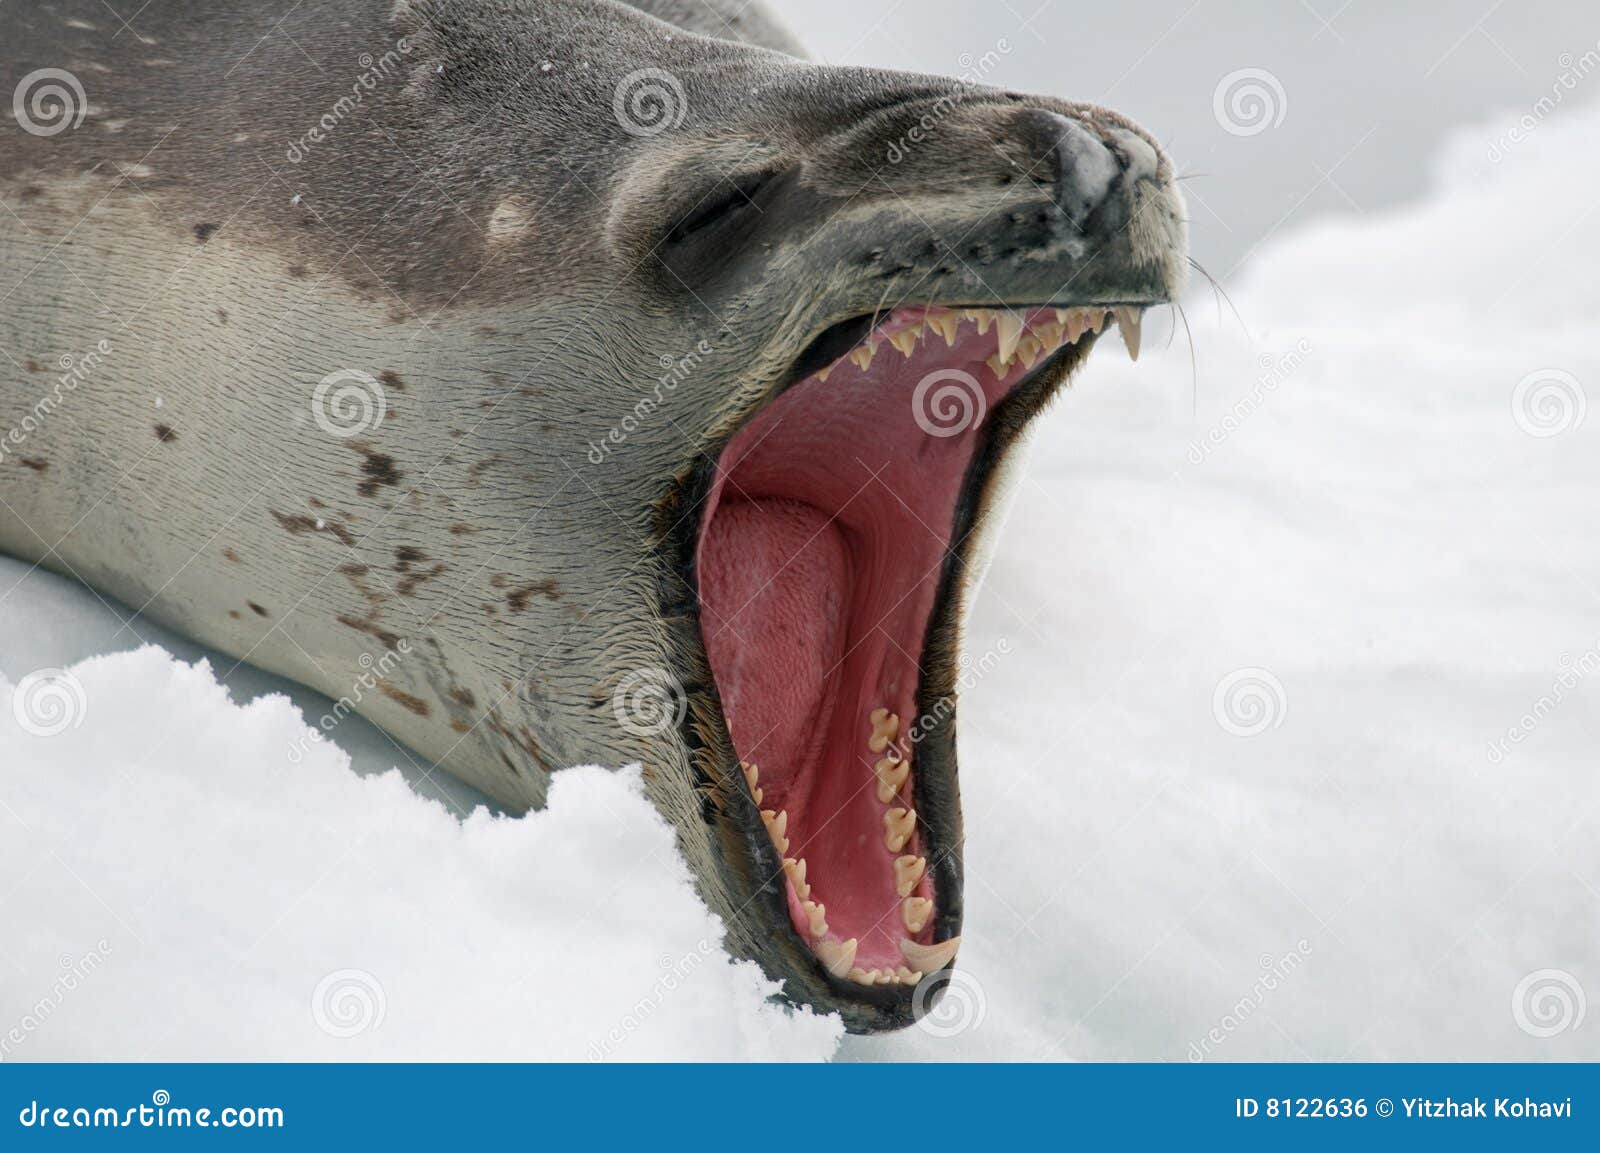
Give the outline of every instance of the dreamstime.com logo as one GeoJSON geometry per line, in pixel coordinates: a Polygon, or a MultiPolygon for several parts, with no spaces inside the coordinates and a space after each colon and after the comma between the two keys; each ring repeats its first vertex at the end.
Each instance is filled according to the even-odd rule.
{"type": "Polygon", "coordinates": [[[1572,373],[1556,368],[1543,368],[1529,374],[1520,380],[1513,390],[1511,405],[1513,416],[1519,428],[1530,436],[1548,438],[1578,429],[1585,421],[1587,410],[1587,396],[1582,384],[1572,373]]]}
{"type": "Polygon", "coordinates": [[[645,667],[626,674],[617,685],[612,698],[613,712],[619,724],[627,733],[642,737],[658,736],[681,724],[687,712],[687,697],[683,686],[665,669],[658,667],[645,667]]]}
{"type": "Polygon", "coordinates": [[[168,1090],[158,1089],[151,1096],[150,1103],[124,1108],[100,1106],[58,1106],[33,1100],[19,1111],[18,1121],[25,1128],[89,1129],[112,1128],[177,1129],[194,1128],[283,1128],[285,1123],[282,1107],[228,1106],[219,1108],[174,1106],[168,1090]]]}
{"type": "Polygon", "coordinates": [[[80,128],[88,114],[89,106],[84,87],[76,75],[69,71],[57,68],[43,68],[25,75],[13,93],[13,114],[20,127],[31,135],[49,137],[80,128]]]}
{"type": "Polygon", "coordinates": [[[330,435],[345,439],[376,430],[382,423],[387,413],[387,398],[384,386],[375,378],[362,370],[340,369],[323,378],[315,388],[311,401],[312,416],[317,426],[330,435]]]}
{"type": "Polygon", "coordinates": [[[26,1043],[31,1036],[44,1027],[78,989],[102,966],[113,950],[111,942],[103,939],[96,942],[96,947],[77,957],[67,954],[60,956],[61,972],[47,992],[38,997],[19,1020],[12,1022],[0,1036],[0,1061],[4,1061],[26,1043]]]}
{"type": "Polygon", "coordinates": [[[643,138],[653,137],[681,127],[688,115],[688,100],[681,82],[672,73],[656,68],[645,68],[629,73],[619,82],[614,92],[613,111],[617,122],[628,134],[643,138]]]}
{"type": "Polygon", "coordinates": [[[1229,134],[1240,137],[1256,136],[1283,123],[1287,113],[1287,96],[1281,81],[1269,70],[1254,67],[1235,70],[1220,79],[1213,93],[1213,110],[1216,121],[1229,134]]]}
{"type": "Polygon", "coordinates": [[[946,969],[927,975],[914,989],[912,1002],[913,1014],[917,1027],[934,1037],[949,1038],[980,1028],[987,1016],[987,999],[981,983],[966,969],[946,969]]]}
{"type": "Polygon", "coordinates": [[[14,689],[11,703],[15,720],[24,731],[36,737],[49,738],[81,726],[87,710],[87,696],[81,681],[69,671],[51,668],[37,671],[24,676],[14,689]]]}
{"type": "Polygon", "coordinates": [[[1226,732],[1239,737],[1253,737],[1282,726],[1288,707],[1287,693],[1281,681],[1269,670],[1251,667],[1237,670],[1223,677],[1215,689],[1213,699],[1213,715],[1217,722],[1226,732]]]}
{"type": "Polygon", "coordinates": [[[316,986],[311,996],[310,1007],[313,1019],[321,1030],[334,1038],[346,1039],[381,1028],[387,1015],[387,997],[383,986],[376,976],[363,969],[342,969],[327,974],[316,986]]]}
{"type": "Polygon", "coordinates": [[[924,377],[915,388],[912,397],[913,417],[919,428],[927,435],[938,438],[949,438],[978,427],[986,416],[987,400],[984,389],[974,376],[960,369],[939,369],[924,377]]]}
{"type": "Polygon", "coordinates": [[[1586,1012],[1586,995],[1577,978],[1567,971],[1556,969],[1540,969],[1529,973],[1518,982],[1511,995],[1511,1011],[1513,1019],[1522,1031],[1535,1038],[1546,1039],[1577,1029],[1582,1025],[1586,1012]]]}

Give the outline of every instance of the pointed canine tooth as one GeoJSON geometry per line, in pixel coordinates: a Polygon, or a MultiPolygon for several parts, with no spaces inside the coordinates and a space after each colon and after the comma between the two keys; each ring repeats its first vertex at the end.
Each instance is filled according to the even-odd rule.
{"type": "Polygon", "coordinates": [[[1024,333],[1017,346],[1017,356],[1024,365],[1025,370],[1031,370],[1039,358],[1043,351],[1040,341],[1030,333],[1024,333]]]}
{"type": "Polygon", "coordinates": [[[920,932],[926,924],[933,910],[933,901],[919,897],[911,897],[904,900],[902,904],[903,920],[908,932],[914,934],[920,932]]]}
{"type": "Polygon", "coordinates": [[[883,820],[885,835],[885,843],[889,851],[897,853],[904,848],[910,838],[915,826],[915,811],[904,808],[897,807],[888,810],[884,815],[883,820]]]}
{"type": "Polygon", "coordinates": [[[806,880],[807,866],[805,859],[786,858],[783,863],[784,870],[791,884],[802,901],[808,900],[810,894],[810,888],[806,880]]]}
{"type": "Polygon", "coordinates": [[[1128,307],[1119,307],[1116,311],[1117,323],[1131,360],[1137,361],[1140,352],[1142,315],[1141,310],[1128,307]]]}
{"type": "Polygon", "coordinates": [[[829,377],[838,363],[836,362],[817,372],[816,376],[819,382],[826,383],[829,377]]]}
{"type": "Polygon", "coordinates": [[[902,760],[898,754],[890,750],[891,755],[882,758],[874,765],[878,783],[878,797],[880,803],[887,804],[893,801],[908,777],[911,767],[909,761],[902,760]]]}
{"type": "Polygon", "coordinates": [[[826,912],[824,904],[808,901],[802,901],[802,909],[807,918],[810,932],[812,937],[818,939],[826,937],[828,928],[825,918],[826,912]]]}
{"type": "Polygon", "coordinates": [[[989,329],[995,322],[997,314],[993,310],[982,309],[973,311],[973,316],[980,336],[985,335],[989,329]]]}
{"type": "Polygon", "coordinates": [[[916,326],[904,329],[888,338],[890,343],[908,360],[913,356],[917,342],[921,334],[921,328],[916,326]]]}
{"type": "Polygon", "coordinates": [[[925,858],[913,855],[905,855],[896,858],[894,865],[897,893],[902,898],[908,897],[920,882],[924,874],[926,866],[925,858]]]}
{"type": "Polygon", "coordinates": [[[827,970],[838,979],[852,974],[858,944],[857,939],[853,938],[843,943],[822,940],[814,943],[813,949],[827,970]]]}
{"type": "Polygon", "coordinates": [[[868,369],[876,353],[876,346],[869,342],[859,346],[849,354],[849,359],[863,371],[868,369]]]}
{"type": "Polygon", "coordinates": [[[1024,330],[1021,318],[1011,312],[1002,312],[997,315],[996,320],[998,343],[998,353],[1002,362],[1008,364],[1015,356],[1024,330]]]}
{"type": "Polygon", "coordinates": [[[900,940],[899,947],[902,954],[913,969],[926,973],[930,973],[946,967],[955,956],[962,939],[958,936],[931,946],[925,946],[904,938],[900,940]]]}
{"type": "Polygon", "coordinates": [[[1005,378],[1009,367],[1003,362],[998,354],[996,354],[986,359],[986,363],[997,381],[1005,378]]]}
{"type": "Polygon", "coordinates": [[[940,334],[948,347],[953,347],[959,333],[960,317],[953,314],[929,317],[928,325],[940,334]]]}

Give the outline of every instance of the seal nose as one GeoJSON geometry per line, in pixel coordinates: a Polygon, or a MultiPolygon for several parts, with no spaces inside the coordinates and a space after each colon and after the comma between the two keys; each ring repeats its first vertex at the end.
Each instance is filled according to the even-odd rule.
{"type": "Polygon", "coordinates": [[[1054,180],[1056,202],[1073,225],[1083,232],[1089,219],[1110,194],[1122,170],[1115,155],[1098,137],[1079,122],[1066,116],[1041,109],[1030,109],[1020,114],[1018,128],[1034,143],[1040,157],[1039,172],[1049,174],[1054,180]]]}

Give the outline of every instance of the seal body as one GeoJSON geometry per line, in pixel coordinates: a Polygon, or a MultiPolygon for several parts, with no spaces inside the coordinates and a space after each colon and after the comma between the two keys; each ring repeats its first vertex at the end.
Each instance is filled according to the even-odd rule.
{"type": "MultiPolygon", "coordinates": [[[[675,825],[707,901],[728,920],[732,941],[822,1007],[841,1007],[826,976],[803,968],[752,908],[757,866],[746,859],[753,811],[738,777],[700,633],[688,540],[697,528],[692,484],[750,416],[793,381],[820,334],[889,300],[1046,303],[1063,291],[1150,304],[1181,280],[1182,222],[1164,159],[1136,129],[1112,113],[917,76],[811,65],[758,5],[695,2],[309,0],[282,14],[247,2],[153,2],[124,26],[95,0],[0,12],[0,91],[15,98],[0,135],[0,549],[75,577],[104,596],[229,655],[309,685],[354,706],[426,761],[518,809],[540,804],[556,767],[643,762],[652,799],[675,825]],[[1116,198],[1129,165],[1141,171],[1103,237],[1060,222],[1116,198]],[[676,686],[653,715],[636,715],[629,693],[659,682],[676,686]],[[1121,149],[1122,168],[1100,172],[1105,149],[1121,149]]],[[[855,1028],[904,1022],[905,1008],[842,1005],[855,1028]]]]}

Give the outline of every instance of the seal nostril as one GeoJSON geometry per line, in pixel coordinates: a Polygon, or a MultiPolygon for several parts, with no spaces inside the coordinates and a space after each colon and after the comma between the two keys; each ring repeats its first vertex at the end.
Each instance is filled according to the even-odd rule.
{"type": "Polygon", "coordinates": [[[1039,152],[1039,172],[1054,178],[1056,203],[1071,223],[1082,232],[1093,213],[1107,198],[1121,173],[1121,166],[1116,157],[1097,135],[1072,118],[1040,109],[1031,109],[1018,116],[1018,126],[1032,141],[1039,152]]]}

